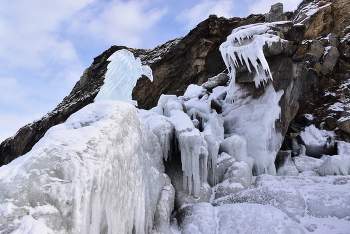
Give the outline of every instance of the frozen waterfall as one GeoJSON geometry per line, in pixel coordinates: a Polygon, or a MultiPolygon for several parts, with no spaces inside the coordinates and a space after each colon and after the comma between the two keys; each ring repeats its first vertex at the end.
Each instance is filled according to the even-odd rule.
{"type": "Polygon", "coordinates": [[[279,105],[279,100],[283,94],[283,90],[276,92],[272,83],[267,81],[272,79],[272,75],[263,53],[263,45],[270,46],[272,42],[281,40],[279,37],[268,33],[268,29],[279,23],[267,23],[244,26],[234,29],[232,33],[220,47],[223,59],[231,75],[230,89],[227,92],[226,103],[223,114],[225,122],[225,130],[228,135],[237,134],[241,136],[246,140],[248,156],[254,158],[254,164],[253,171],[256,176],[265,173],[275,175],[276,171],[274,163],[276,155],[282,142],[282,137],[280,133],[276,131],[275,122],[280,117],[281,109],[279,105]],[[256,88],[262,83],[265,84],[265,92],[257,100],[248,95],[249,92],[243,87],[235,83],[235,67],[239,66],[238,59],[243,66],[245,64],[251,73],[250,63],[255,68],[256,74],[254,79],[256,88]]]}

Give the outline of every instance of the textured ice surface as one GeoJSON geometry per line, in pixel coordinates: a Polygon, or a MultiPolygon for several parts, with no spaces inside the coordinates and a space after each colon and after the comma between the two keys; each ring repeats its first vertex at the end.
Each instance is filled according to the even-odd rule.
{"type": "Polygon", "coordinates": [[[256,204],[250,204],[246,203],[238,204],[227,204],[217,207],[213,207],[208,203],[200,203],[196,204],[190,205],[181,209],[177,215],[177,219],[182,233],[197,234],[221,234],[244,233],[259,233],[263,234],[282,233],[286,234],[305,233],[301,226],[290,218],[283,212],[271,206],[256,204]]]}
{"type": "Polygon", "coordinates": [[[106,61],[111,61],[107,67],[107,71],[105,77],[104,84],[95,98],[95,101],[104,100],[117,100],[137,105],[137,102],[132,100],[131,94],[133,89],[136,85],[137,80],[143,75],[147,76],[152,82],[153,80],[152,71],[149,66],[143,66],[139,58],[135,59],[133,53],[127,50],[123,49],[118,51],[117,51],[110,56],[106,61]]]}
{"type": "Polygon", "coordinates": [[[342,141],[338,141],[340,142],[337,142],[337,154],[340,155],[350,155],[350,143],[342,141]]]}
{"type": "Polygon", "coordinates": [[[324,161],[321,159],[319,159],[311,157],[304,155],[300,155],[293,158],[294,163],[299,172],[310,171],[314,171],[319,168],[324,161]]]}
{"type": "Polygon", "coordinates": [[[319,167],[317,171],[321,176],[330,175],[349,175],[350,173],[350,155],[334,155],[332,156],[331,156],[319,167]]]}
{"type": "Polygon", "coordinates": [[[303,176],[295,177],[276,177],[268,175],[262,175],[257,178],[256,183],[256,187],[272,187],[277,188],[283,186],[291,186],[298,190],[306,202],[306,214],[310,216],[324,218],[330,216],[334,216],[340,219],[345,218],[343,224],[350,229],[350,222],[347,218],[350,214],[350,176],[329,176],[325,177],[315,176],[301,177],[303,176]]]}
{"type": "Polygon", "coordinates": [[[133,229],[138,233],[149,233],[152,228],[157,203],[167,179],[163,171],[161,148],[155,135],[146,129],[137,116],[135,108],[130,104],[113,101],[103,101],[90,104],[68,118],[66,122],[51,128],[29,153],[0,168],[0,230],[5,233],[60,233],[131,233],[133,229]]]}
{"type": "Polygon", "coordinates": [[[277,175],[280,176],[298,176],[299,172],[290,155],[288,155],[288,156],[284,162],[284,164],[280,166],[277,170],[277,175]]]}
{"type": "Polygon", "coordinates": [[[170,230],[170,217],[174,209],[175,190],[169,178],[168,178],[165,185],[162,190],[161,195],[159,199],[154,217],[154,223],[153,230],[154,230],[159,233],[168,234],[173,234],[170,230]]]}
{"type": "Polygon", "coordinates": [[[215,200],[213,204],[216,205],[228,204],[239,203],[254,203],[273,206],[279,209],[285,213],[291,218],[295,218],[298,216],[304,216],[306,207],[305,201],[302,195],[298,190],[291,186],[281,186],[281,185],[277,187],[275,186],[267,186],[241,191],[225,197],[220,198],[215,200]]]}
{"type": "MultiPolygon", "coordinates": [[[[248,188],[251,186],[251,182],[252,176],[251,167],[249,167],[247,163],[246,163],[242,161],[240,162],[234,162],[230,165],[229,165],[224,174],[221,181],[214,187],[215,195],[214,197],[215,199],[229,195],[248,188]]],[[[222,170],[224,166],[223,161],[221,161],[218,165],[218,172],[220,167],[221,171],[222,170]]],[[[231,161],[226,161],[229,162],[231,161]]]]}

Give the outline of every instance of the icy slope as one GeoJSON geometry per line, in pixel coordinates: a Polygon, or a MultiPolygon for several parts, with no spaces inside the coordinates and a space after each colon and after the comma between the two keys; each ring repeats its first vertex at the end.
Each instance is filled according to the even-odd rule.
{"type": "Polygon", "coordinates": [[[158,139],[143,126],[136,114],[136,109],[129,104],[115,101],[102,101],[89,105],[71,116],[66,122],[51,128],[29,153],[0,168],[0,233],[7,233],[87,233],[129,233],[133,230],[137,233],[147,233],[151,231],[158,200],[162,198],[156,212],[162,212],[162,217],[158,217],[156,225],[164,230],[168,224],[163,222],[167,220],[166,214],[170,215],[173,203],[173,189],[167,176],[163,173],[162,154],[158,139]]]}

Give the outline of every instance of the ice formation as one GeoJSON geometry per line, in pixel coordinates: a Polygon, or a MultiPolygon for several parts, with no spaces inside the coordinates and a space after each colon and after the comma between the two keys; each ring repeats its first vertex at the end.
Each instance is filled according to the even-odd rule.
{"type": "Polygon", "coordinates": [[[322,176],[329,175],[349,175],[350,173],[350,155],[334,155],[330,157],[318,168],[317,172],[322,176]]]}
{"type": "Polygon", "coordinates": [[[206,233],[214,234],[245,233],[268,233],[301,234],[305,233],[303,229],[299,224],[295,222],[284,213],[278,209],[274,207],[266,205],[242,203],[243,204],[226,204],[218,207],[214,207],[209,203],[200,203],[187,206],[178,212],[179,226],[183,234],[194,234],[206,233]],[[185,213],[187,218],[180,218],[185,213]]]}
{"type": "Polygon", "coordinates": [[[134,57],[133,53],[127,50],[123,49],[117,51],[110,56],[106,61],[111,61],[107,67],[107,71],[105,77],[104,84],[95,98],[95,101],[102,100],[117,100],[130,103],[137,106],[137,102],[132,100],[132,91],[135,86],[138,79],[143,75],[147,76],[152,82],[153,80],[152,71],[149,66],[143,66],[140,59],[134,57]]]}
{"type": "MultiPolygon", "coordinates": [[[[0,168],[0,233],[133,233],[150,233],[153,225],[153,218],[158,211],[163,213],[158,215],[169,214],[173,197],[171,185],[168,177],[163,173],[162,154],[157,138],[143,126],[136,114],[136,109],[130,104],[113,101],[101,101],[87,106],[69,117],[67,121],[50,129],[29,153],[0,168]],[[161,205],[157,204],[160,198],[161,205]],[[169,207],[156,207],[164,205],[169,207]]],[[[167,228],[166,217],[158,220],[158,227],[167,228]]]]}
{"type": "Polygon", "coordinates": [[[239,27],[233,30],[231,34],[227,37],[227,41],[221,44],[220,49],[222,56],[226,66],[229,70],[231,75],[231,82],[234,82],[235,74],[235,67],[239,66],[238,60],[243,66],[245,64],[251,73],[250,63],[254,67],[257,74],[255,78],[255,83],[256,87],[260,85],[261,82],[267,82],[268,79],[272,79],[272,75],[271,73],[263,52],[263,46],[266,44],[271,45],[272,42],[282,40],[279,37],[271,34],[267,34],[268,30],[277,24],[285,22],[275,22],[273,23],[265,23],[255,24],[239,27]]]}
{"type": "Polygon", "coordinates": [[[256,99],[247,96],[247,91],[235,84],[235,68],[239,65],[238,60],[247,67],[250,72],[250,64],[252,64],[256,71],[255,82],[256,87],[263,83],[267,83],[272,77],[269,67],[263,53],[263,47],[266,43],[269,47],[272,42],[282,40],[278,37],[267,33],[267,31],[278,23],[266,23],[244,26],[234,29],[232,33],[220,47],[221,54],[227,67],[230,72],[231,76],[230,88],[227,93],[227,104],[224,108],[223,114],[225,123],[225,131],[229,134],[237,134],[241,136],[246,140],[247,146],[247,155],[255,159],[253,171],[256,175],[267,173],[275,175],[276,171],[274,164],[275,156],[281,145],[282,135],[275,130],[275,121],[280,117],[281,109],[279,105],[279,100],[283,94],[283,90],[276,92],[270,82],[265,88],[265,92],[260,98],[256,99]]]}
{"type": "Polygon", "coordinates": [[[235,102],[226,106],[224,113],[223,111],[225,129],[226,133],[232,135],[237,134],[245,139],[247,146],[247,156],[254,158],[254,174],[259,175],[265,173],[276,175],[276,171],[274,163],[277,151],[278,151],[282,142],[282,137],[280,133],[275,130],[275,121],[280,117],[281,109],[279,105],[279,101],[284,91],[277,91],[276,93],[271,83],[266,88],[265,93],[258,99],[253,99],[252,97],[242,98],[246,94],[241,90],[236,88],[235,97],[235,102]]]}

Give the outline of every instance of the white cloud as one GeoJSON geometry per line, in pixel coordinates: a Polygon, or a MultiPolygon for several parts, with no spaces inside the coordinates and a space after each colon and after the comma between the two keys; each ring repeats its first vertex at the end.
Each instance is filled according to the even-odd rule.
{"type": "Polygon", "coordinates": [[[0,104],[8,106],[13,105],[19,105],[25,100],[26,92],[19,84],[17,80],[18,79],[16,79],[12,77],[2,77],[4,78],[0,78],[0,104]]]}
{"type": "Polygon", "coordinates": [[[64,0],[52,0],[48,1],[44,0],[35,0],[27,1],[24,0],[20,1],[8,1],[0,7],[0,35],[1,39],[0,50],[0,60],[2,65],[2,69],[11,68],[11,69],[19,67],[33,70],[42,68],[46,66],[48,62],[55,62],[66,63],[78,62],[77,57],[77,53],[72,43],[61,38],[60,33],[64,22],[86,6],[93,0],[80,0],[76,1],[64,0]]]}
{"type": "Polygon", "coordinates": [[[131,47],[137,47],[141,45],[143,40],[145,40],[151,28],[155,26],[167,12],[167,8],[152,8],[149,1],[132,0],[128,1],[122,1],[116,0],[107,3],[100,8],[96,5],[92,5],[80,15],[74,19],[70,29],[70,33],[80,33],[80,34],[110,45],[125,45],[131,47]]]}
{"type": "Polygon", "coordinates": [[[272,5],[279,2],[283,3],[283,9],[285,12],[288,11],[292,11],[296,10],[297,6],[300,4],[301,0],[256,0],[258,1],[254,1],[250,6],[249,12],[252,13],[256,14],[261,13],[267,13],[270,11],[271,5],[272,5]]]}
{"type": "Polygon", "coordinates": [[[233,16],[232,12],[234,8],[234,1],[232,0],[221,0],[217,1],[211,0],[205,0],[191,8],[188,8],[181,12],[181,14],[175,19],[186,24],[185,29],[189,30],[193,28],[199,23],[207,18],[211,14],[215,14],[218,16],[231,17],[233,16]]]}
{"type": "Polygon", "coordinates": [[[7,138],[13,136],[20,128],[29,123],[33,122],[34,119],[39,119],[41,116],[41,114],[27,115],[8,114],[4,114],[0,113],[0,130],[1,128],[0,135],[0,143],[7,138]]]}

